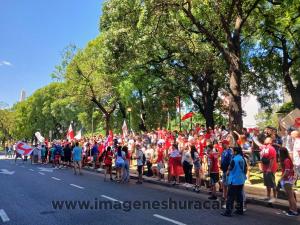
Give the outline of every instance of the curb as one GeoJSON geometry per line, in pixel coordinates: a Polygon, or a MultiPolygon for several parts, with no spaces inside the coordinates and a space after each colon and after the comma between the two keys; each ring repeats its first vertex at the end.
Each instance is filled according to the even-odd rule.
{"type": "MultiPolygon", "coordinates": [[[[269,203],[257,197],[257,195],[249,194],[246,193],[247,198],[246,203],[248,204],[259,205],[265,207],[283,210],[289,210],[289,208],[287,200],[283,200],[279,199],[274,203],[269,203]]],[[[174,189],[187,191],[195,193],[192,187],[185,187],[181,185],[173,185],[170,183],[158,181],[152,179],[146,178],[148,177],[143,176],[143,182],[162,186],[174,189]]],[[[201,189],[200,188],[199,194],[202,194],[209,195],[209,190],[201,189]]],[[[130,173],[130,178],[134,180],[136,180],[138,175],[134,173],[130,173]]],[[[103,171],[99,171],[89,168],[84,168],[85,170],[92,171],[96,173],[103,173],[103,171]]],[[[221,193],[217,192],[217,196],[221,198],[221,193]]],[[[299,209],[299,203],[297,203],[299,209]]],[[[113,174],[115,174],[114,171],[113,174]]]]}

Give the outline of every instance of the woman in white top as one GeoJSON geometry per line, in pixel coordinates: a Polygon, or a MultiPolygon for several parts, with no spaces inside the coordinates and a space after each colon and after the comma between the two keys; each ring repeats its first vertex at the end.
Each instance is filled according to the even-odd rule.
{"type": "Polygon", "coordinates": [[[186,145],[184,150],[182,154],[182,163],[185,176],[185,182],[186,182],[185,186],[187,186],[187,187],[192,184],[192,173],[193,161],[189,149],[188,145],[186,145]]]}

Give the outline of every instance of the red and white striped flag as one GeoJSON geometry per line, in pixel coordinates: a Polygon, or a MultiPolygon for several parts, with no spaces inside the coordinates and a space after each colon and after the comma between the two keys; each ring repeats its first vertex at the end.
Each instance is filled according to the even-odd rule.
{"type": "Polygon", "coordinates": [[[72,126],[72,122],[70,125],[67,133],[67,137],[68,141],[70,141],[74,140],[74,132],[72,126]]]}
{"type": "Polygon", "coordinates": [[[23,142],[18,142],[16,146],[16,151],[20,154],[25,156],[29,156],[33,150],[33,148],[27,144],[23,142]]]}

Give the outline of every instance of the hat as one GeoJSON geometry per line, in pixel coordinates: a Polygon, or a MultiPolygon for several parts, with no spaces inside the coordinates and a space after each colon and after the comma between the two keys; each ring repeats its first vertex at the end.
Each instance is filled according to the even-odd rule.
{"type": "Polygon", "coordinates": [[[222,144],[227,145],[231,144],[229,142],[229,141],[224,139],[222,142],[222,144]]]}

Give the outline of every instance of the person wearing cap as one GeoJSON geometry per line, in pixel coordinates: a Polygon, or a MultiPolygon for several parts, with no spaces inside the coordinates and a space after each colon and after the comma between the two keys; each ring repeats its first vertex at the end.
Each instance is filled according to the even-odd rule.
{"type": "Polygon", "coordinates": [[[267,137],[264,142],[264,145],[261,146],[261,153],[262,169],[263,173],[264,185],[266,186],[267,192],[267,198],[266,200],[270,203],[272,203],[276,201],[276,191],[275,174],[277,170],[278,167],[277,162],[277,156],[275,148],[272,145],[273,141],[271,137],[267,137]],[[271,198],[271,190],[273,190],[273,198],[271,198]]]}
{"type": "Polygon", "coordinates": [[[229,168],[233,155],[233,151],[232,150],[229,146],[229,141],[227,140],[223,140],[222,143],[223,151],[221,157],[221,169],[223,174],[222,175],[223,193],[223,200],[226,202],[228,190],[228,185],[229,187],[228,181],[227,172],[229,168]]]}
{"type": "Polygon", "coordinates": [[[228,187],[228,192],[226,204],[226,210],[221,215],[229,217],[231,217],[235,198],[237,200],[237,204],[235,213],[241,215],[243,215],[243,190],[244,184],[246,180],[247,165],[244,158],[243,159],[243,155],[241,147],[234,147],[233,149],[234,155],[231,161],[229,168],[227,172],[229,188],[228,187]]]}

